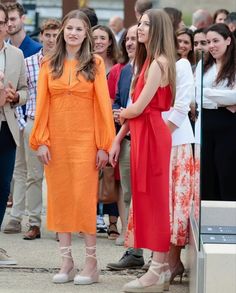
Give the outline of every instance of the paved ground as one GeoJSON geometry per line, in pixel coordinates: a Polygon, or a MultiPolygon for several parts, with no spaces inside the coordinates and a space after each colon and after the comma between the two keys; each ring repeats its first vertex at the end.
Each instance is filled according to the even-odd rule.
{"type": "MultiPolygon", "coordinates": [[[[51,281],[52,276],[58,269],[60,265],[60,258],[57,247],[58,245],[55,239],[55,235],[47,231],[43,228],[42,234],[42,238],[32,241],[22,240],[22,234],[8,235],[0,232],[0,247],[6,249],[11,256],[15,258],[18,262],[17,266],[6,267],[0,266],[0,293],[45,293],[64,292],[68,293],[73,292],[88,292],[94,293],[121,292],[122,286],[128,281],[143,273],[140,269],[139,271],[130,270],[119,272],[113,272],[106,269],[106,263],[118,260],[122,255],[124,251],[123,247],[115,246],[114,241],[108,240],[105,234],[99,235],[97,243],[99,260],[101,269],[101,274],[100,283],[88,286],[76,286],[71,283],[60,285],[53,284],[51,281]]],[[[84,256],[84,249],[83,239],[74,235],[73,240],[73,255],[77,267],[82,268],[84,256]]],[[[176,283],[170,287],[170,293],[189,293],[187,275],[184,276],[182,284],[176,283]]],[[[24,218],[23,225],[23,233],[27,229],[26,225],[27,217],[24,218]]],[[[9,218],[9,209],[4,222],[6,223],[9,218]]],[[[149,256],[149,252],[145,251],[145,259],[147,260],[149,256]]],[[[45,222],[45,216],[43,216],[43,227],[45,222]]],[[[5,226],[3,222],[3,227],[5,226]]]]}

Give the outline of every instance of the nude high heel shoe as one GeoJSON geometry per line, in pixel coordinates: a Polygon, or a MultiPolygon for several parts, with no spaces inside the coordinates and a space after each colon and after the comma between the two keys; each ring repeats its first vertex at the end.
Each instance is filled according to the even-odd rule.
{"type": "Polygon", "coordinates": [[[141,293],[154,292],[158,293],[164,291],[165,281],[165,276],[164,272],[159,273],[155,270],[158,270],[164,267],[165,264],[163,264],[156,262],[152,260],[152,262],[149,269],[151,272],[157,276],[158,276],[158,280],[153,284],[149,286],[143,285],[140,281],[139,279],[134,280],[128,283],[123,287],[123,291],[126,292],[143,292],[141,293]]]}
{"type": "MultiPolygon", "coordinates": [[[[94,270],[91,272],[90,276],[83,276],[79,274],[74,277],[74,284],[77,285],[89,285],[95,283],[96,283],[99,281],[99,277],[100,271],[96,266],[94,270]]],[[[86,258],[91,257],[89,258],[94,258],[96,261],[96,246],[91,246],[93,247],[86,247],[86,250],[94,250],[94,252],[90,254],[89,255],[86,251],[86,258]]]]}
{"type": "Polygon", "coordinates": [[[180,262],[182,261],[178,262],[171,273],[170,284],[173,282],[176,276],[180,276],[180,283],[182,283],[182,278],[184,271],[185,270],[182,262],[180,262]]]}
{"type": "MultiPolygon", "coordinates": [[[[68,273],[59,273],[54,275],[52,280],[54,284],[55,283],[66,283],[72,281],[74,279],[75,273],[74,264],[72,268],[68,273]]],[[[71,246],[68,247],[60,247],[61,253],[62,258],[68,258],[72,259],[72,263],[73,261],[71,254],[71,246]]]]}

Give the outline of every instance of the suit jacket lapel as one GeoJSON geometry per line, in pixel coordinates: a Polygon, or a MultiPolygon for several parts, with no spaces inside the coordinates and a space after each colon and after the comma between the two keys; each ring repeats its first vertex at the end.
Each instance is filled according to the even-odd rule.
{"type": "Polygon", "coordinates": [[[4,71],[5,78],[5,82],[8,82],[9,78],[9,70],[11,67],[9,66],[13,65],[11,63],[10,57],[8,44],[6,44],[5,55],[5,73],[4,71]]]}

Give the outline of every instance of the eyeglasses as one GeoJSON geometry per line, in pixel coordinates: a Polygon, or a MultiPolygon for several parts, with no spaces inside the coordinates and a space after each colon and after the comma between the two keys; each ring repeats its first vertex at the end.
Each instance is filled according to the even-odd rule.
{"type": "Polygon", "coordinates": [[[0,21],[0,27],[3,27],[6,23],[6,21],[0,21]]]}

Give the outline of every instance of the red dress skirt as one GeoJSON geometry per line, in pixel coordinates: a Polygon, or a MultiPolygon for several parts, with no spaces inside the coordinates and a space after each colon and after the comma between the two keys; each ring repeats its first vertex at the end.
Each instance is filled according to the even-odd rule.
{"type": "MultiPolygon", "coordinates": [[[[149,104],[145,109],[143,113],[137,117],[129,120],[131,136],[131,175],[132,189],[133,209],[134,231],[134,248],[146,248],[154,251],[165,252],[169,251],[170,241],[169,200],[169,173],[171,146],[171,135],[169,130],[162,118],[161,112],[169,109],[171,105],[172,97],[170,86],[159,88],[149,104]]],[[[146,69],[146,62],[142,70],[134,91],[133,98],[133,103],[137,100],[145,84],[144,77],[144,73],[146,69]]]]}

